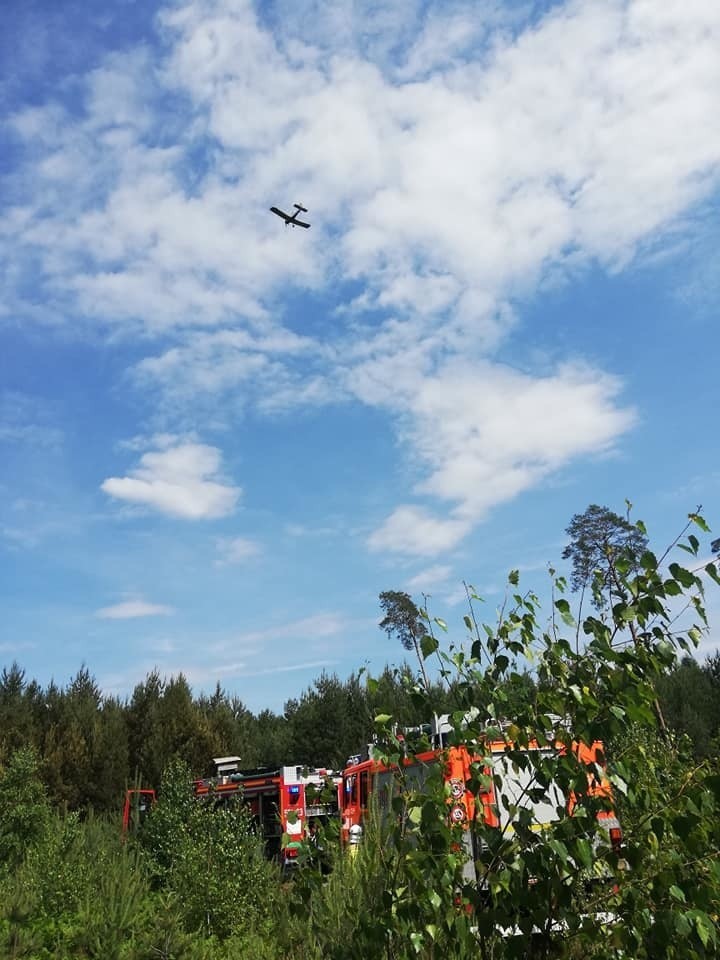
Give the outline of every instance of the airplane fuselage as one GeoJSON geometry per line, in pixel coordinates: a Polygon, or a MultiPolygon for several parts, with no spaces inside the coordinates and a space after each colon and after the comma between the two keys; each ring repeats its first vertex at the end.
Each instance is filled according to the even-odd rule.
{"type": "Polygon", "coordinates": [[[270,210],[285,221],[285,227],[290,223],[293,227],[300,226],[304,228],[309,228],[310,224],[298,219],[299,212],[307,212],[307,209],[296,203],[294,205],[296,209],[294,213],[291,215],[276,207],[271,207],[270,210]]]}

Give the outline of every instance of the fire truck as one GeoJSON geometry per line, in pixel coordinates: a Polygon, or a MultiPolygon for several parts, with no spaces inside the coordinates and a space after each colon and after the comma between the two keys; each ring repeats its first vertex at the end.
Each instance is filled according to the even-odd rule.
{"type": "MultiPolygon", "coordinates": [[[[415,754],[404,762],[403,777],[407,788],[420,791],[432,767],[441,762],[446,789],[449,821],[464,828],[463,843],[468,853],[467,879],[473,879],[471,823],[480,819],[486,825],[511,832],[514,815],[520,807],[531,810],[535,830],[539,831],[557,819],[557,809],[564,806],[571,815],[578,800],[572,795],[564,797],[556,784],[551,783],[540,800],[534,796],[534,767],[531,762],[525,769],[514,761],[512,756],[519,749],[506,739],[489,739],[485,742],[482,758],[463,746],[449,746],[450,718],[445,715],[428,726],[430,748],[415,754]],[[482,759],[490,784],[485,791],[475,795],[467,789],[467,782],[472,779],[471,764],[482,759]],[[496,790],[492,776],[502,776],[502,792],[496,790]]],[[[352,844],[357,842],[373,800],[381,817],[388,812],[398,769],[372,757],[369,749],[366,755],[352,757],[343,772],[341,809],[343,842],[352,844]]],[[[611,788],[606,776],[603,743],[596,741],[591,744],[575,743],[571,748],[578,759],[588,770],[588,795],[609,801],[596,813],[598,824],[604,829],[613,848],[618,852],[622,845],[622,833],[619,822],[611,804],[611,788]]],[[[561,742],[545,745],[531,741],[523,750],[547,757],[561,756],[568,750],[561,742]]]]}
{"type": "Polygon", "coordinates": [[[322,823],[339,812],[342,776],[326,768],[306,768],[298,765],[269,768],[239,769],[240,757],[214,758],[215,772],[214,777],[193,781],[193,794],[198,797],[211,795],[217,803],[227,802],[232,798],[241,798],[251,811],[259,832],[263,836],[268,856],[277,860],[285,870],[296,864],[301,845],[308,839],[311,822],[322,823]]]}
{"type": "Polygon", "coordinates": [[[135,829],[142,823],[156,801],[156,790],[134,788],[126,790],[122,821],[122,833],[125,837],[131,829],[135,829]]]}

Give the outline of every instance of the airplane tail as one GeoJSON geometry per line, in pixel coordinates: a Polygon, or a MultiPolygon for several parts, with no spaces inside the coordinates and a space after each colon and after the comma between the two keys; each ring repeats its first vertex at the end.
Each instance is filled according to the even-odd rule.
{"type": "Polygon", "coordinates": [[[294,207],[299,211],[304,212],[308,212],[307,208],[306,208],[300,204],[296,203],[295,202],[294,207]]]}

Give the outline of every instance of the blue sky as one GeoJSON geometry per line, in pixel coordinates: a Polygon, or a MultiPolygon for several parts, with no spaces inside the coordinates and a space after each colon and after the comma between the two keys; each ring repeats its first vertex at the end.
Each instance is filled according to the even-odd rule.
{"type": "MultiPolygon", "coordinates": [[[[526,583],[542,590],[547,562],[559,563],[567,522],[593,501],[620,511],[629,497],[658,545],[673,537],[699,503],[717,536],[720,520],[717,413],[720,139],[720,8],[703,0],[581,0],[566,3],[319,0],[57,3],[10,0],[0,45],[0,173],[2,296],[0,308],[0,662],[18,661],[32,678],[65,683],[85,662],[105,691],[125,695],[155,666],[166,677],[183,670],[197,692],[221,685],[256,710],[279,710],[325,669],[343,677],[367,663],[372,671],[403,657],[377,628],[379,591],[404,588],[460,629],[463,578],[483,593],[491,617],[508,570],[519,565],[526,583]],[[311,230],[285,228],[268,207],[308,206],[311,230]]],[[[699,654],[716,648],[711,634],[699,654]]]]}

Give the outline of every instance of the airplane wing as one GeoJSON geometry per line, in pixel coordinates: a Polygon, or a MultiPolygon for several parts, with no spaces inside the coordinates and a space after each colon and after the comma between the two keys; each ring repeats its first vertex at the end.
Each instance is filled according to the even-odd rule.
{"type": "Polygon", "coordinates": [[[290,221],[292,222],[296,225],[301,227],[308,228],[312,225],[308,223],[302,221],[296,220],[294,221],[290,221]]]}
{"type": "Polygon", "coordinates": [[[270,211],[277,215],[283,219],[287,222],[290,222],[292,218],[286,213],[274,206],[270,208],[270,211]]]}

